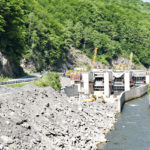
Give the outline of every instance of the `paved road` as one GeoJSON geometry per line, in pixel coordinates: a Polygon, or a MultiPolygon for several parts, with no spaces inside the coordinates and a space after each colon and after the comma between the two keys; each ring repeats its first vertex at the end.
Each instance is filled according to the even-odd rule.
{"type": "Polygon", "coordinates": [[[43,76],[41,75],[28,75],[20,78],[7,81],[3,82],[0,82],[0,85],[12,84],[19,83],[29,82],[37,80],[41,78],[43,76]]]}

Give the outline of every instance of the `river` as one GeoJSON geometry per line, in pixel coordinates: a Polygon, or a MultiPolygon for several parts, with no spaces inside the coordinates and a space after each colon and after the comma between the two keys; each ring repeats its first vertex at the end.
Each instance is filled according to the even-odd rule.
{"type": "Polygon", "coordinates": [[[116,124],[115,125],[115,129],[112,131],[106,136],[109,141],[108,143],[103,146],[103,149],[106,150],[150,150],[150,109],[148,105],[148,99],[149,95],[148,94],[144,96],[135,100],[125,103],[122,113],[118,116],[118,120],[116,124]]]}

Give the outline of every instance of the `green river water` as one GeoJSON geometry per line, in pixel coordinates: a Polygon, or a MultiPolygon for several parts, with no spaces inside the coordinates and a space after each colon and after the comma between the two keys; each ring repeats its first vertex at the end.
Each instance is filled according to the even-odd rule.
{"type": "Polygon", "coordinates": [[[103,146],[103,149],[106,150],[150,150],[150,110],[148,100],[149,96],[148,94],[144,96],[135,100],[125,103],[122,113],[118,116],[118,120],[116,124],[115,125],[115,129],[112,131],[106,136],[109,141],[108,143],[103,146]]]}

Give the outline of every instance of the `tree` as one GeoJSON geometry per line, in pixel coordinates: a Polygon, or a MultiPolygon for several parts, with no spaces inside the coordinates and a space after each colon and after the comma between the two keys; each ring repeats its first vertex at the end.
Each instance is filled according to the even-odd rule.
{"type": "Polygon", "coordinates": [[[22,0],[2,0],[0,4],[0,42],[0,51],[9,56],[15,61],[19,63],[19,59],[24,51],[24,41],[25,35],[23,31],[24,31],[24,22],[23,18],[24,12],[23,8],[24,4],[23,4],[22,0]]]}

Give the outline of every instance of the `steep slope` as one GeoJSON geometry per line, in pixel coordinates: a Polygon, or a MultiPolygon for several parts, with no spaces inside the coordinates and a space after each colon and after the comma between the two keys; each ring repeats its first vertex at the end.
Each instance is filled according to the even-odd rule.
{"type": "MultiPolygon", "coordinates": [[[[65,61],[65,57],[69,46],[72,46],[83,51],[85,53],[92,58],[94,47],[100,48],[99,49],[97,61],[98,60],[105,63],[121,55],[128,58],[130,52],[134,52],[134,62],[138,64],[142,63],[143,64],[148,67],[150,65],[150,61],[148,59],[150,54],[149,50],[150,42],[150,17],[142,10],[149,5],[139,0],[122,1],[106,0],[108,1],[101,0],[97,0],[93,1],[89,0],[82,1],[78,0],[61,0],[57,1],[47,0],[43,1],[39,0],[33,5],[32,14],[33,14],[39,18],[42,12],[40,12],[36,15],[37,8],[34,7],[34,5],[43,8],[44,12],[44,17],[49,17],[49,27],[47,23],[45,26],[51,32],[48,34],[50,41],[46,43],[52,42],[52,46],[48,50],[46,45],[43,53],[48,54],[46,63],[58,65],[60,59],[65,61]],[[55,48],[57,44],[58,49],[55,48]]],[[[40,45],[34,43],[35,47],[31,50],[37,54],[41,55],[37,49],[40,45]]],[[[39,41],[43,42],[39,35],[37,35],[41,32],[36,32],[36,36],[39,40],[39,41]]],[[[42,19],[39,20],[44,24],[46,22],[42,19]]]]}
{"type": "Polygon", "coordinates": [[[134,53],[133,61],[137,64],[142,64],[148,68],[150,65],[150,61],[149,59],[150,53],[149,49],[150,45],[150,19],[149,12],[150,5],[149,3],[145,3],[139,0],[95,0],[43,0],[26,0],[25,2],[12,0],[3,0],[3,3],[0,3],[0,25],[0,51],[7,55],[19,65],[19,61],[21,57],[27,60],[25,61],[31,60],[35,66],[35,70],[39,71],[50,68],[52,66],[58,66],[67,61],[67,54],[70,50],[69,47],[73,47],[80,50],[90,58],[92,58],[95,47],[99,48],[97,60],[105,64],[106,64],[119,56],[129,57],[130,52],[134,53]]]}

